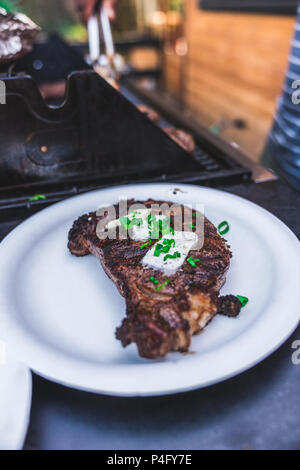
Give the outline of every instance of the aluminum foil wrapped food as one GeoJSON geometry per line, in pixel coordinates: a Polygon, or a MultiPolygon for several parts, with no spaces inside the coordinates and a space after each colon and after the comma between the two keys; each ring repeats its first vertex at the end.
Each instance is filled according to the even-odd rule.
{"type": "Polygon", "coordinates": [[[21,13],[7,13],[5,9],[0,8],[0,64],[6,63],[20,58],[29,52],[30,52],[35,42],[40,31],[40,28],[31,20],[25,15],[21,13]]]}

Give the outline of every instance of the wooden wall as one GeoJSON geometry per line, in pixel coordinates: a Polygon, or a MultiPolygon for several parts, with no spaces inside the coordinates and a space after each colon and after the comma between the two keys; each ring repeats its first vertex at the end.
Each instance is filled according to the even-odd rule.
{"type": "Polygon", "coordinates": [[[186,21],[185,26],[189,47],[189,52],[184,65],[183,95],[185,103],[197,114],[200,122],[207,126],[222,119],[242,118],[246,120],[248,128],[244,130],[229,129],[222,134],[227,140],[237,142],[250,157],[257,159],[263,147],[265,139],[271,124],[277,95],[280,93],[288,56],[290,41],[293,31],[294,18],[277,16],[233,13],[205,12],[197,8],[197,0],[186,0],[186,21]]]}

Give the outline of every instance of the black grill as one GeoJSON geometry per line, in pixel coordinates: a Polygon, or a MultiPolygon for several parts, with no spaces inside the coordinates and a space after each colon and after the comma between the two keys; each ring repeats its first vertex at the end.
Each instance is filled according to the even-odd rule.
{"type": "Polygon", "coordinates": [[[9,214],[27,208],[29,213],[49,204],[79,193],[107,186],[140,182],[178,182],[211,185],[240,182],[251,179],[250,170],[244,167],[214,145],[213,139],[200,138],[196,135],[197,149],[193,155],[186,152],[174,142],[156,125],[138,111],[133,101],[140,102],[136,95],[131,95],[125,87],[124,92],[130,100],[115,90],[96,74],[90,71],[72,73],[68,80],[68,91],[65,103],[60,106],[47,106],[40,95],[36,84],[30,76],[0,77],[5,81],[7,89],[7,104],[0,107],[0,214],[9,214]]]}

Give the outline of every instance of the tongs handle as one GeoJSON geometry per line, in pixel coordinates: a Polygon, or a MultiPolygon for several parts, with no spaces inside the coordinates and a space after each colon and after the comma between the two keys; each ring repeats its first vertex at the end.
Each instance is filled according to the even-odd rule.
{"type": "Polygon", "coordinates": [[[109,58],[111,58],[114,56],[115,52],[114,44],[113,39],[110,22],[109,18],[105,9],[103,7],[100,12],[100,20],[102,28],[103,37],[105,45],[106,53],[109,58]]]}
{"type": "Polygon", "coordinates": [[[97,62],[98,62],[100,55],[100,34],[99,27],[98,18],[96,14],[93,14],[89,19],[87,25],[88,31],[89,51],[90,59],[93,64],[97,62]]]}
{"type": "Polygon", "coordinates": [[[93,15],[89,18],[88,23],[88,34],[89,40],[90,58],[93,64],[98,62],[101,53],[100,46],[100,30],[98,18],[99,10],[100,12],[100,21],[103,38],[105,46],[105,50],[106,54],[111,62],[115,53],[114,43],[111,28],[110,21],[105,8],[102,8],[102,0],[99,0],[95,5],[94,11],[93,15]]]}
{"type": "Polygon", "coordinates": [[[90,58],[93,64],[98,62],[100,55],[100,32],[98,19],[98,15],[102,8],[102,0],[97,0],[94,5],[93,12],[87,23],[89,44],[90,58]]]}

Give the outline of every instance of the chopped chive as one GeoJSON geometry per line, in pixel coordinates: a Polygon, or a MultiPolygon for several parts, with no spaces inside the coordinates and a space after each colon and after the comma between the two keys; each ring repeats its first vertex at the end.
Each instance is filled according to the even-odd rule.
{"type": "Polygon", "coordinates": [[[140,227],[143,223],[143,219],[141,218],[134,218],[130,223],[129,228],[133,228],[131,227],[136,226],[140,227]]]}
{"type": "Polygon", "coordinates": [[[192,257],[189,257],[187,260],[190,265],[195,268],[197,267],[197,263],[200,263],[201,265],[201,261],[200,259],[196,259],[192,257]]]}
{"type": "Polygon", "coordinates": [[[132,214],[133,218],[135,218],[138,212],[136,211],[131,211],[130,214],[132,214]]]}
{"type": "Polygon", "coordinates": [[[164,257],[164,261],[166,261],[168,259],[174,259],[182,257],[180,256],[182,255],[178,252],[176,252],[172,255],[169,254],[164,257]]]}
{"type": "Polygon", "coordinates": [[[195,225],[192,223],[190,223],[189,226],[192,230],[193,229],[195,228],[195,225]]]}
{"type": "Polygon", "coordinates": [[[31,202],[35,202],[41,200],[46,200],[47,198],[46,196],[41,194],[38,194],[34,196],[29,198],[30,203],[31,202]]]}
{"type": "Polygon", "coordinates": [[[120,222],[123,227],[128,230],[130,226],[131,222],[129,218],[127,217],[122,217],[121,219],[120,217],[120,222]]]}
{"type": "Polygon", "coordinates": [[[153,220],[155,220],[156,219],[154,215],[150,214],[147,216],[148,225],[149,224],[151,224],[153,220]]]}
{"type": "Polygon", "coordinates": [[[164,245],[158,244],[157,244],[155,248],[154,255],[155,257],[159,257],[162,252],[163,246],[164,245]]]}
{"type": "Polygon", "coordinates": [[[160,281],[156,280],[154,276],[152,276],[148,278],[145,280],[153,283],[153,284],[157,285],[159,282],[160,281]]]}
{"type": "Polygon", "coordinates": [[[238,296],[236,296],[241,303],[242,304],[242,308],[246,306],[249,300],[247,297],[236,295],[238,296]]]}
{"type": "Polygon", "coordinates": [[[152,241],[151,239],[148,239],[146,243],[145,243],[140,246],[140,250],[142,250],[150,245],[152,241]]]}
{"type": "Polygon", "coordinates": [[[154,215],[150,214],[149,214],[147,218],[147,220],[149,228],[150,230],[151,226],[152,226],[157,223],[156,217],[154,215]]]}
{"type": "Polygon", "coordinates": [[[169,279],[167,280],[162,284],[160,286],[156,287],[156,291],[158,292],[160,291],[170,283],[172,281],[169,279]]]}
{"type": "Polygon", "coordinates": [[[173,239],[164,239],[163,242],[163,244],[159,243],[156,245],[154,253],[154,256],[159,257],[161,253],[168,253],[170,250],[173,244],[174,247],[175,245],[175,240],[173,239]]]}
{"type": "Polygon", "coordinates": [[[164,239],[163,242],[163,244],[170,246],[173,246],[171,245],[175,246],[175,240],[173,239],[164,239]]]}
{"type": "Polygon", "coordinates": [[[149,233],[150,238],[155,239],[159,238],[159,224],[155,216],[151,214],[149,214],[147,218],[148,223],[148,227],[149,233]]]}
{"type": "Polygon", "coordinates": [[[171,226],[170,228],[170,223],[171,219],[167,217],[163,219],[157,219],[153,214],[149,214],[147,218],[149,234],[149,235],[153,240],[153,238],[158,239],[160,235],[163,236],[167,235],[170,233],[174,235],[174,230],[171,226]]]}
{"type": "Polygon", "coordinates": [[[221,222],[218,226],[218,231],[221,236],[222,236],[228,233],[230,229],[230,227],[227,221],[225,221],[221,222]]]}

